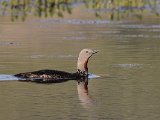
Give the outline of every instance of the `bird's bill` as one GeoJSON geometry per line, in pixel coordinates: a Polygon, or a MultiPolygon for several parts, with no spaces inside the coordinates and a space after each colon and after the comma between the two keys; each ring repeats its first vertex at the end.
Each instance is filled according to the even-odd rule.
{"type": "Polygon", "coordinates": [[[93,54],[95,54],[99,52],[99,50],[93,50],[93,54]]]}

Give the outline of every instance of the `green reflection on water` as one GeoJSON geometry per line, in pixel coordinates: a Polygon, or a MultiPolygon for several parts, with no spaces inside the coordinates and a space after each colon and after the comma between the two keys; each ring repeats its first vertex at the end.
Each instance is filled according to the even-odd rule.
{"type": "Polygon", "coordinates": [[[131,15],[139,19],[143,19],[143,14],[145,14],[145,11],[149,9],[151,14],[156,14],[154,15],[159,16],[159,1],[157,0],[33,0],[11,0],[7,1],[5,0],[1,0],[0,5],[1,12],[0,13],[2,15],[6,15],[4,14],[9,13],[11,17],[11,20],[14,21],[18,19],[18,18],[24,21],[28,15],[32,15],[40,17],[54,17],[52,16],[64,17],[64,13],[71,14],[74,8],[81,5],[85,5],[87,9],[92,10],[96,17],[98,18],[102,18],[102,16],[107,15],[107,18],[111,20],[119,20],[130,16],[131,15]]]}

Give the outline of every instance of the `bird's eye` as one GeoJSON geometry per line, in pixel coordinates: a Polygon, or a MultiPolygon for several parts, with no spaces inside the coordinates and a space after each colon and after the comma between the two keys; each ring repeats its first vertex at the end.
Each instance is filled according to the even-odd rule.
{"type": "Polygon", "coordinates": [[[88,53],[88,51],[85,52],[88,53]]]}

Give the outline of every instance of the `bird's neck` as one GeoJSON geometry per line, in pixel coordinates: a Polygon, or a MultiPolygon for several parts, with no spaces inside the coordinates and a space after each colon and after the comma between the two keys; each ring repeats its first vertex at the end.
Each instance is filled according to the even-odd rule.
{"type": "Polygon", "coordinates": [[[86,74],[87,73],[88,75],[88,65],[87,67],[88,63],[88,59],[84,60],[82,58],[78,58],[77,67],[77,69],[78,71],[86,74]]]}
{"type": "MultiPolygon", "coordinates": [[[[79,57],[78,60],[77,64],[77,68],[78,72],[77,70],[78,75],[82,76],[81,77],[78,81],[78,84],[82,83],[81,82],[85,83],[86,86],[88,85],[88,66],[87,68],[88,60],[90,59],[86,59],[79,57]]],[[[88,87],[86,87],[86,88],[87,88],[88,87]]]]}

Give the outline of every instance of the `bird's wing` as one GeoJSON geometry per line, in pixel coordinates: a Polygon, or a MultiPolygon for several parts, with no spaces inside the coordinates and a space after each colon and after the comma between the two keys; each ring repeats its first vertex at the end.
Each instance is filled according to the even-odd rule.
{"type": "Polygon", "coordinates": [[[29,81],[43,83],[52,83],[63,82],[69,80],[75,79],[74,74],[62,71],[52,70],[38,70],[40,71],[35,71],[31,72],[21,73],[14,75],[15,76],[18,78],[20,79],[18,80],[25,81],[29,81]]]}

